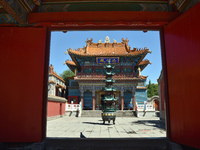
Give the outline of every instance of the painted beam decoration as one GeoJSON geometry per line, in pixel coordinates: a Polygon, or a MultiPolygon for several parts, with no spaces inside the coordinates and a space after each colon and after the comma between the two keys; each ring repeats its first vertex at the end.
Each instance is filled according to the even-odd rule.
{"type": "Polygon", "coordinates": [[[15,22],[14,18],[9,14],[7,13],[0,13],[0,24],[14,24],[15,22]]]}
{"type": "Polygon", "coordinates": [[[65,3],[42,3],[41,7],[40,8],[40,12],[62,12],[81,11],[121,11],[154,11],[167,12],[169,11],[169,7],[168,3],[164,2],[152,3],[144,3],[146,2],[140,3],[130,3],[132,2],[126,3],[104,3],[79,3],[79,4],[71,2],[72,3],[67,3],[67,2],[65,3]]]}
{"type": "Polygon", "coordinates": [[[39,0],[7,0],[0,0],[0,5],[1,5],[0,9],[1,7],[9,14],[2,14],[1,12],[0,16],[1,24],[4,23],[15,23],[15,21],[13,21],[13,19],[16,20],[17,23],[22,24],[26,24],[27,22],[27,15],[32,11],[36,4],[39,5],[39,0]]]}
{"type": "Polygon", "coordinates": [[[117,64],[115,63],[119,63],[119,57],[97,57],[96,60],[97,63],[100,64],[104,64],[108,63],[109,59],[110,61],[110,63],[117,64]]]}
{"type": "Polygon", "coordinates": [[[26,12],[23,7],[22,7],[18,1],[10,0],[0,0],[0,3],[7,12],[20,24],[25,24],[26,20],[26,12]]]}

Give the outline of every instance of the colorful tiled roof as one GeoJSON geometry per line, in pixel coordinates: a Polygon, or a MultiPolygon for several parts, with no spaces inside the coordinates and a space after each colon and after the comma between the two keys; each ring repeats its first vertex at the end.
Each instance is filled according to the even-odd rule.
{"type": "Polygon", "coordinates": [[[140,62],[139,65],[140,67],[140,65],[144,65],[151,64],[149,60],[144,60],[140,62]]]}
{"type": "Polygon", "coordinates": [[[95,43],[90,47],[89,46],[88,50],[75,50],[69,49],[68,52],[71,57],[71,54],[82,56],[136,56],[142,54],[147,54],[149,51],[149,49],[145,48],[147,49],[140,49],[142,50],[135,49],[126,51],[127,50],[124,45],[123,47],[121,43],[116,43],[116,44],[121,46],[117,47],[119,46],[113,47],[112,44],[114,43],[105,43],[111,46],[107,47],[104,46],[105,44],[101,44],[104,45],[101,47],[95,46],[99,43],[95,43]]]}
{"type": "Polygon", "coordinates": [[[65,52],[69,54],[72,60],[72,61],[67,60],[65,63],[73,72],[77,66],[78,68],[80,62],[76,62],[80,60],[76,59],[77,56],[86,57],[118,57],[122,56],[127,57],[138,56],[140,59],[136,61],[136,66],[141,66],[141,70],[142,70],[150,63],[148,60],[142,61],[147,54],[147,53],[151,53],[148,48],[139,49],[135,48],[131,49],[128,45],[129,40],[127,39],[123,39],[122,37],[122,41],[121,43],[117,43],[116,40],[113,40],[113,43],[110,43],[110,41],[109,37],[106,37],[105,42],[106,43],[101,43],[101,40],[98,41],[98,43],[93,43],[93,39],[87,39],[86,44],[87,44],[86,47],[81,48],[77,49],[68,49],[68,52],[65,52]]]}
{"type": "Polygon", "coordinates": [[[75,62],[73,61],[68,60],[64,62],[68,65],[71,65],[76,66],[75,62]]]}
{"type": "Polygon", "coordinates": [[[56,77],[65,83],[65,80],[57,74],[54,70],[54,68],[52,64],[49,66],[49,75],[52,75],[56,77]]]}
{"type": "Polygon", "coordinates": [[[74,61],[67,60],[66,62],[65,60],[65,64],[67,64],[67,65],[73,73],[74,71],[75,73],[75,67],[73,66],[77,66],[74,61]]]}
{"type": "Polygon", "coordinates": [[[152,63],[148,60],[144,60],[140,62],[137,66],[141,66],[141,68],[142,66],[141,71],[149,64],[150,64],[152,63]]]}
{"type": "Polygon", "coordinates": [[[143,79],[147,79],[148,76],[144,76],[140,75],[140,78],[143,79]]]}

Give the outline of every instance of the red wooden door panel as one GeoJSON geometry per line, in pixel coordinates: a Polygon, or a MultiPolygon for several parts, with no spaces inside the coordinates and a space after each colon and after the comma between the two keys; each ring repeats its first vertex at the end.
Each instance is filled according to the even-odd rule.
{"type": "Polygon", "coordinates": [[[175,142],[193,147],[200,148],[200,117],[200,110],[199,112],[200,100],[199,84],[200,76],[200,15],[199,11],[200,9],[200,3],[176,19],[164,28],[166,57],[168,80],[169,103],[170,123],[170,127],[171,141],[175,142]]]}
{"type": "Polygon", "coordinates": [[[0,99],[0,112],[1,116],[0,131],[0,142],[38,142],[42,140],[42,120],[43,98],[44,66],[45,54],[46,32],[46,28],[34,28],[4,27],[0,27],[0,70],[1,74],[0,99]]]}

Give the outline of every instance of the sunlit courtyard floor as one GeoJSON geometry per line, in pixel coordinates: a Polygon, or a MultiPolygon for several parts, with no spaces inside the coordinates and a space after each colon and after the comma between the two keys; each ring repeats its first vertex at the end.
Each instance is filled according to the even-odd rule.
{"type": "Polygon", "coordinates": [[[141,137],[145,138],[160,137],[166,137],[166,132],[163,125],[162,126],[158,117],[148,117],[150,118],[144,117],[139,118],[133,117],[117,117],[115,123],[115,125],[111,123],[106,122],[104,126],[102,119],[100,118],[102,117],[68,117],[67,116],[53,120],[47,121],[47,137],[55,137],[76,138],[84,137],[89,138],[137,138],[141,137]]]}

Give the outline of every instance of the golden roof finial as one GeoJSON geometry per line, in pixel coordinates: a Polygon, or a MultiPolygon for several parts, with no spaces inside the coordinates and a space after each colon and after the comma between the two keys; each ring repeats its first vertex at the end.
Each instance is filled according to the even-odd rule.
{"type": "Polygon", "coordinates": [[[105,43],[110,43],[110,40],[108,36],[106,36],[105,41],[105,43]]]}

